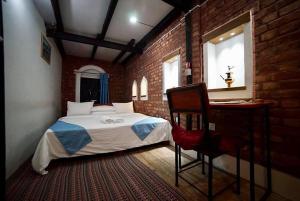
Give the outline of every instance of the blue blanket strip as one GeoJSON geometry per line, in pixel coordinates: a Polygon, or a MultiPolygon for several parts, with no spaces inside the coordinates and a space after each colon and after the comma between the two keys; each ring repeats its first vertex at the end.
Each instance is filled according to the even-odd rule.
{"type": "Polygon", "coordinates": [[[67,152],[71,155],[75,153],[92,141],[92,140],[85,128],[75,124],[72,124],[61,121],[57,121],[57,122],[50,127],[50,128],[54,133],[66,151],[67,152]]]}
{"type": "Polygon", "coordinates": [[[144,140],[152,131],[157,125],[160,121],[159,122],[159,118],[151,117],[144,119],[135,123],[135,124],[131,126],[131,128],[141,140],[144,140]]]}

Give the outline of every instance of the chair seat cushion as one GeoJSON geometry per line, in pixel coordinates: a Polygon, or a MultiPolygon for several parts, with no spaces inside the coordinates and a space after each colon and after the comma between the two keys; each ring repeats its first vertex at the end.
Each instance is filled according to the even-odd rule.
{"type": "Polygon", "coordinates": [[[246,144],[241,139],[227,136],[222,136],[214,132],[210,132],[210,139],[204,138],[204,131],[202,130],[197,130],[189,131],[184,129],[177,125],[174,125],[172,131],[173,140],[174,140],[177,145],[186,150],[194,150],[199,151],[207,155],[212,155],[210,156],[216,157],[222,154],[230,152],[232,153],[236,151],[238,148],[242,148],[246,144]]]}
{"type": "Polygon", "coordinates": [[[188,131],[184,129],[179,126],[175,125],[174,127],[173,125],[172,132],[173,140],[174,140],[176,144],[180,145],[180,147],[186,150],[188,150],[197,149],[202,142],[204,137],[203,130],[198,130],[188,131]]]}

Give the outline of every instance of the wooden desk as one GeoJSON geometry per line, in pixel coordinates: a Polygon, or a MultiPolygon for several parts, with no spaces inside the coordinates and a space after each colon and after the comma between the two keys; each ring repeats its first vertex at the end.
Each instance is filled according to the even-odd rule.
{"type": "Polygon", "coordinates": [[[269,105],[271,104],[265,103],[243,103],[231,104],[233,103],[228,104],[210,103],[210,109],[219,110],[234,110],[241,111],[250,118],[250,123],[248,126],[248,131],[249,137],[248,141],[249,151],[250,175],[250,200],[255,201],[255,176],[254,159],[255,155],[254,150],[255,146],[254,142],[253,121],[254,112],[257,110],[263,110],[264,125],[264,129],[265,141],[264,143],[265,147],[264,152],[265,150],[265,156],[267,172],[267,188],[265,193],[260,200],[266,200],[270,194],[272,190],[271,169],[271,160],[270,139],[269,116],[269,105]]]}

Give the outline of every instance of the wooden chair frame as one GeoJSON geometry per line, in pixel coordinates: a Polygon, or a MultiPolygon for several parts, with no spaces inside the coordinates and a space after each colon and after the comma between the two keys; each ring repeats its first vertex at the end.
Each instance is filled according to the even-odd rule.
{"type": "MultiPolygon", "coordinates": [[[[237,160],[236,161],[236,181],[232,182],[227,186],[214,194],[213,193],[213,187],[212,183],[213,175],[213,159],[223,154],[222,152],[208,151],[201,150],[201,146],[197,151],[197,159],[183,165],[181,163],[181,146],[175,143],[175,185],[178,186],[178,178],[181,178],[194,187],[203,194],[208,197],[208,200],[212,200],[215,196],[223,192],[229,187],[235,183],[237,186],[236,193],[240,195],[240,148],[237,148],[236,153],[237,160]],[[180,173],[194,167],[202,163],[202,174],[205,174],[205,155],[208,156],[208,191],[207,193],[203,191],[194,185],[178,173],[180,173]]],[[[204,133],[204,137],[209,141],[210,139],[209,122],[208,117],[209,103],[206,85],[205,83],[201,83],[182,87],[173,88],[167,90],[167,94],[170,112],[172,126],[180,125],[180,114],[184,113],[190,115],[194,114],[197,115],[197,128],[199,130],[201,126],[204,133]],[[193,97],[192,97],[188,97],[189,92],[194,92],[193,97]],[[177,113],[177,121],[175,121],[174,114],[177,113]],[[199,100],[190,100],[194,97],[194,98],[199,100]],[[190,102],[192,101],[197,101],[194,103],[190,102]]]]}

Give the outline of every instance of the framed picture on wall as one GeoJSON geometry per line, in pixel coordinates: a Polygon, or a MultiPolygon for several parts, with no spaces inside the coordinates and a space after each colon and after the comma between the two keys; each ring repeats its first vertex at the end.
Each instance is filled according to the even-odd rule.
{"type": "Polygon", "coordinates": [[[47,40],[45,36],[42,33],[41,36],[41,56],[49,65],[51,61],[51,48],[50,44],[47,40]]]}

